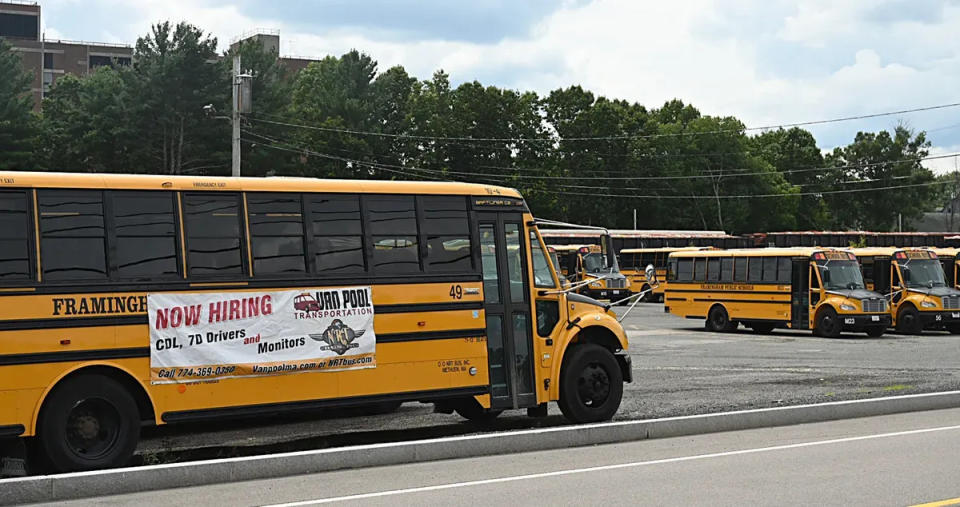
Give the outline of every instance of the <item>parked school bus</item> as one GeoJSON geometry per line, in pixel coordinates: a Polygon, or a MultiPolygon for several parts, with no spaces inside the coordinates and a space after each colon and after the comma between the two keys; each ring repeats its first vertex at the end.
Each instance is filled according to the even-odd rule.
{"type": "Polygon", "coordinates": [[[960,289],[960,262],[960,248],[946,247],[930,248],[937,256],[943,269],[947,285],[954,288],[960,289]]]}
{"type": "Polygon", "coordinates": [[[580,284],[577,292],[593,298],[615,301],[625,299],[631,295],[630,281],[621,273],[617,258],[611,247],[612,241],[609,233],[595,230],[588,232],[593,234],[597,243],[585,244],[554,243],[550,241],[568,240],[572,237],[583,239],[581,235],[571,236],[570,231],[545,229],[542,232],[545,242],[557,252],[562,272],[570,283],[574,285],[580,284]]]}
{"type": "Polygon", "coordinates": [[[667,259],[672,252],[709,250],[713,247],[658,247],[656,248],[630,248],[621,250],[619,256],[621,271],[628,279],[631,287],[636,292],[642,292],[653,288],[643,299],[649,301],[658,301],[662,302],[666,285],[663,281],[667,280],[667,259]],[[655,269],[657,280],[662,281],[658,284],[651,284],[646,275],[645,270],[647,265],[653,265],[655,269]]]}
{"type": "Polygon", "coordinates": [[[888,297],[893,325],[898,331],[909,334],[919,334],[925,329],[945,329],[955,334],[960,334],[960,292],[946,280],[940,258],[932,249],[918,248],[877,247],[853,249],[861,263],[864,277],[868,286],[888,297]]]}
{"type": "Polygon", "coordinates": [[[125,465],[137,444],[140,426],[272,414],[303,409],[411,401],[433,402],[441,412],[455,411],[469,419],[492,418],[505,409],[527,408],[531,415],[545,415],[547,402],[557,401],[565,417],[576,422],[606,421],[616,412],[631,372],[625,333],[610,309],[583,296],[563,292],[534,220],[520,195],[511,189],[473,184],[321,180],[297,178],[224,178],[0,172],[0,437],[28,437],[52,470],[82,470],[125,465]]]}
{"type": "Polygon", "coordinates": [[[811,329],[820,336],[836,337],[843,331],[865,332],[872,337],[881,336],[891,321],[886,301],[880,294],[866,290],[856,258],[852,253],[840,250],[817,248],[767,248],[763,249],[688,251],[671,253],[669,257],[668,281],[665,292],[665,311],[686,318],[705,320],[706,329],[717,332],[734,331],[741,323],[757,332],[766,333],[776,328],[811,329]]]}

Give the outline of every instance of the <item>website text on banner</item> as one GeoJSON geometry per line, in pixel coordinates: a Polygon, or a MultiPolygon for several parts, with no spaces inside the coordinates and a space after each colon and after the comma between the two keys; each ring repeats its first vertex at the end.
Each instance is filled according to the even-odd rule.
{"type": "Polygon", "coordinates": [[[151,382],[156,384],[278,374],[372,368],[376,366],[375,350],[374,313],[370,287],[348,287],[268,292],[205,293],[201,294],[163,293],[147,295],[151,341],[151,382]]]}

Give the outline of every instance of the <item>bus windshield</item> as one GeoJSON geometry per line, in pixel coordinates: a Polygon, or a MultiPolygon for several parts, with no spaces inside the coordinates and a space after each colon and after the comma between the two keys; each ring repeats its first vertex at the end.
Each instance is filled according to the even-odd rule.
{"type": "Polygon", "coordinates": [[[937,260],[927,259],[915,259],[904,262],[901,266],[901,271],[903,275],[905,284],[909,288],[922,288],[945,287],[946,285],[942,267],[937,260]]]}
{"type": "Polygon", "coordinates": [[[824,283],[824,288],[828,290],[843,290],[864,289],[865,287],[859,265],[857,261],[849,260],[828,260],[819,262],[817,265],[824,283]]]}
{"type": "Polygon", "coordinates": [[[609,269],[606,260],[606,256],[602,253],[597,252],[595,253],[588,253],[583,256],[583,267],[586,272],[591,273],[605,272],[609,269]]]}

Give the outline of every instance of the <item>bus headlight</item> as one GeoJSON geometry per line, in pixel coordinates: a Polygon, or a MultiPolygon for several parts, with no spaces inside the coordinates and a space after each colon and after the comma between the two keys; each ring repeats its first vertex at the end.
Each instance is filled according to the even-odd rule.
{"type": "Polygon", "coordinates": [[[592,288],[601,288],[602,284],[599,282],[594,282],[590,284],[591,289],[592,288]]]}
{"type": "Polygon", "coordinates": [[[921,306],[925,308],[936,308],[937,304],[936,303],[932,301],[925,300],[921,302],[921,306]]]}
{"type": "Polygon", "coordinates": [[[856,307],[853,305],[844,303],[840,305],[840,309],[844,311],[855,311],[856,307]]]}

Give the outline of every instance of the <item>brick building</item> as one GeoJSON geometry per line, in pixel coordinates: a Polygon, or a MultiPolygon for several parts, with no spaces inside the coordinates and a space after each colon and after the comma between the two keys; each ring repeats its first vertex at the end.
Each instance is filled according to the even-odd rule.
{"type": "Polygon", "coordinates": [[[31,88],[34,98],[35,109],[39,109],[44,94],[60,76],[67,74],[85,76],[100,66],[127,65],[131,64],[133,51],[132,46],[101,43],[45,39],[41,27],[41,7],[38,3],[6,0],[0,2],[0,37],[13,46],[14,50],[21,53],[24,68],[34,76],[31,88]]]}

